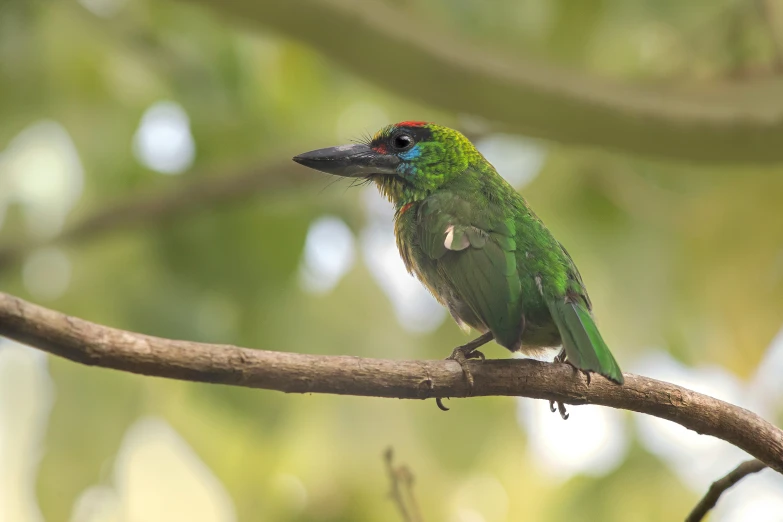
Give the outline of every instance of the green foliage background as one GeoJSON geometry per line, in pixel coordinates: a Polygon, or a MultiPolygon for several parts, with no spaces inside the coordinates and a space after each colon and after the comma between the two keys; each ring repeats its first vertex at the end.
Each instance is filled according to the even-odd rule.
{"type": "MultiPolygon", "coordinates": [[[[138,419],[153,415],[167,420],[227,489],[240,521],[395,521],[381,454],[390,444],[417,475],[416,489],[426,521],[451,520],[456,493],[476,477],[494,476],[508,492],[508,511],[493,518],[490,496],[478,494],[464,501],[492,520],[680,520],[698,498],[666,466],[634,440],[622,465],[604,477],[577,476],[563,483],[545,478],[530,457],[512,398],[485,398],[451,402],[452,412],[441,415],[432,403],[346,397],[302,396],[159,380],[82,367],[52,357],[48,362],[56,393],[37,476],[36,495],[45,520],[67,520],[79,495],[92,484],[111,483],[111,467],[125,431],[138,419]],[[306,504],[297,506],[278,484],[281,473],[297,476],[308,492],[306,504]]],[[[179,183],[282,161],[296,153],[339,142],[338,120],[357,101],[380,107],[392,120],[419,119],[492,132],[492,123],[415,104],[407,92],[389,92],[299,42],[219,15],[221,8],[151,0],[129,0],[114,16],[98,17],[76,1],[1,0],[0,19],[0,150],[31,122],[51,118],[70,133],[85,169],[84,194],[68,217],[69,224],[129,197],[176,190],[179,183]],[[176,100],[188,113],[196,146],[196,164],[183,176],[162,176],[141,166],[133,154],[132,139],[144,110],[161,99],[176,100]]],[[[589,287],[604,335],[625,368],[656,346],[687,365],[715,364],[749,380],[783,321],[783,173],[779,166],[691,164],[547,142],[544,168],[522,193],[577,261],[589,287]]],[[[346,190],[313,174],[293,188],[261,191],[233,203],[204,208],[158,224],[126,229],[65,249],[73,268],[68,292],[44,305],[100,323],[159,336],[298,352],[396,358],[441,358],[466,338],[450,320],[429,335],[408,333],[396,322],[391,305],[361,260],[326,296],[303,292],[297,276],[308,224],[326,214],[341,216],[357,236],[365,223],[360,190],[346,190]]],[[[763,82],[774,74],[775,54],[766,21],[746,2],[475,0],[394,1],[393,5],[437,34],[447,34],[495,54],[520,56],[640,85],[763,82]]],[[[0,246],[29,241],[21,205],[11,204],[0,232],[0,246]]],[[[0,272],[1,290],[34,300],[23,283],[21,264],[0,272]]],[[[492,347],[489,357],[507,357],[499,347],[492,347]]]]}

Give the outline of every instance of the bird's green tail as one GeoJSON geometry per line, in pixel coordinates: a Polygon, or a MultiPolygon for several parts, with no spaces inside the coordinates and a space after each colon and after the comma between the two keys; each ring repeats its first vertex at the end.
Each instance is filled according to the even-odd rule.
{"type": "Polygon", "coordinates": [[[564,299],[557,299],[549,303],[550,312],[560,332],[567,360],[579,369],[596,372],[609,379],[619,384],[624,384],[624,379],[621,370],[603,339],[588,310],[580,303],[569,302],[564,299]]]}

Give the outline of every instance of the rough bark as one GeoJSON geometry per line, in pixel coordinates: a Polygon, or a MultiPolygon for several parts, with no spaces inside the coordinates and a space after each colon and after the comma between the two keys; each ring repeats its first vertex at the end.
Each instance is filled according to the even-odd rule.
{"type": "Polygon", "coordinates": [[[146,375],[191,381],[277,390],[289,393],[323,393],[407,399],[423,399],[439,397],[496,396],[517,396],[556,401],[574,405],[593,404],[645,413],[669,420],[699,433],[720,438],[744,450],[778,472],[783,472],[783,431],[748,410],[670,383],[626,373],[622,387],[594,375],[589,385],[584,377],[567,365],[512,359],[469,363],[475,384],[471,394],[459,364],[453,361],[416,361],[373,359],[343,356],[309,355],[164,339],[98,325],[29,303],[8,294],[0,293],[0,335],[79,363],[146,375]]]}

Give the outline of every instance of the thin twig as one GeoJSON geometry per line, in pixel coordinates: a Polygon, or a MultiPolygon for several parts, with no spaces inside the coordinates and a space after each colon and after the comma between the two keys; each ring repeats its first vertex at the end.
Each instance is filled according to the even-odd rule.
{"type": "Polygon", "coordinates": [[[721,495],[745,477],[765,469],[767,465],[757,459],[753,459],[742,463],[727,475],[713,483],[706,494],[694,508],[686,520],[686,522],[699,522],[715,507],[721,495]]]}
{"type": "Polygon", "coordinates": [[[387,471],[391,485],[390,496],[397,507],[404,522],[423,522],[413,488],[414,476],[406,465],[394,466],[393,461],[394,457],[393,448],[389,447],[384,454],[387,471]]]}
{"type": "Polygon", "coordinates": [[[388,475],[391,487],[389,495],[399,511],[404,522],[412,522],[412,519],[406,505],[400,489],[399,478],[393,464],[393,450],[390,446],[386,451],[384,455],[388,475]]]}
{"type": "Polygon", "coordinates": [[[414,476],[407,466],[403,466],[398,470],[402,476],[403,484],[405,485],[409,504],[411,512],[412,513],[414,522],[423,522],[423,518],[420,509],[415,493],[414,486],[414,476]]]}

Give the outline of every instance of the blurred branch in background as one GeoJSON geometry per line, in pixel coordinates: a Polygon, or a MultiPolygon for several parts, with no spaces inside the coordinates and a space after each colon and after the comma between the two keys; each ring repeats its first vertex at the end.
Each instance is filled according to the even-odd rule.
{"type": "MultiPolygon", "coordinates": [[[[21,241],[0,247],[0,273],[22,260],[25,255],[38,248],[50,245],[78,245],[121,230],[187,217],[192,213],[243,200],[267,191],[278,192],[324,182],[322,177],[286,159],[275,163],[233,169],[231,173],[195,175],[162,193],[131,194],[122,201],[111,203],[76,222],[59,235],[51,239],[36,241],[31,240],[21,241]]],[[[483,133],[465,133],[473,140],[481,139],[483,133]]],[[[332,182],[344,181],[344,178],[334,178],[332,182]]]]}
{"type": "Polygon", "coordinates": [[[764,27],[767,29],[770,39],[773,44],[775,64],[774,65],[776,72],[783,72],[783,35],[779,33],[780,28],[775,25],[774,12],[775,8],[772,4],[771,0],[755,0],[754,2],[760,16],[764,23],[764,27]]]}
{"type": "Polygon", "coordinates": [[[111,232],[181,218],[193,212],[244,199],[265,191],[278,191],[299,187],[317,178],[305,169],[297,167],[290,160],[270,165],[247,167],[230,174],[202,176],[178,184],[171,190],[158,194],[140,195],[136,194],[129,196],[126,200],[108,205],[87,216],[67,229],[57,237],[43,242],[21,242],[0,248],[0,272],[23,259],[24,255],[45,244],[72,245],[92,240],[111,232]]]}
{"type": "Polygon", "coordinates": [[[393,448],[389,447],[384,454],[384,458],[391,486],[390,496],[394,502],[398,509],[404,522],[424,522],[413,490],[414,477],[409,468],[405,465],[395,466],[393,462],[394,456],[393,448]]]}
{"type": "Polygon", "coordinates": [[[725,476],[713,483],[706,494],[692,511],[685,522],[699,522],[714,508],[722,494],[748,475],[756,473],[766,468],[766,464],[756,459],[744,462],[725,476]]]}
{"type": "Polygon", "coordinates": [[[702,434],[717,437],[742,449],[783,474],[783,431],[750,411],[669,383],[625,373],[626,384],[618,386],[604,379],[595,379],[588,385],[586,378],[566,364],[554,364],[531,360],[488,360],[481,363],[468,363],[475,382],[471,391],[460,366],[452,361],[399,361],[341,356],[322,356],[270,351],[164,339],[106,327],[62,314],[27,302],[0,292],[0,335],[79,363],[145,375],[192,381],[275,390],[290,393],[318,393],[412,399],[481,396],[519,396],[577,405],[594,404],[644,413],[671,421],[702,434]]]}
{"type": "Polygon", "coordinates": [[[385,2],[352,0],[293,0],[289,2],[263,2],[196,0],[243,22],[255,22],[306,43],[365,78],[399,94],[449,110],[480,115],[506,125],[511,131],[572,144],[599,146],[627,152],[709,162],[777,162],[783,160],[783,99],[778,96],[783,79],[777,78],[764,83],[702,85],[679,89],[623,85],[548,65],[498,57],[421,27],[385,2]]]}

